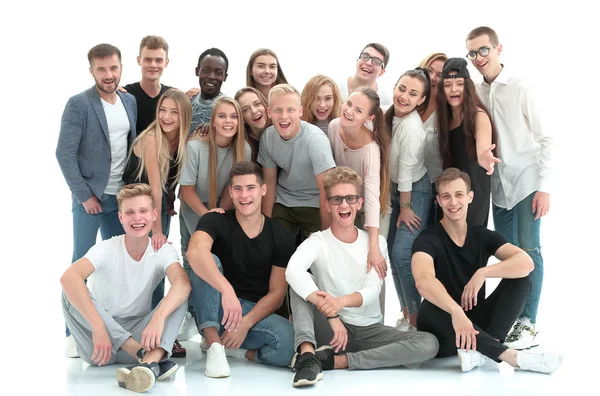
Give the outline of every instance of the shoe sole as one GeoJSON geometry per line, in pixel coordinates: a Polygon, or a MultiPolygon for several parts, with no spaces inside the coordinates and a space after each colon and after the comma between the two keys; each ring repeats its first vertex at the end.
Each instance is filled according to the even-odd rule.
{"type": "Polygon", "coordinates": [[[166,379],[173,374],[179,369],[179,365],[175,364],[171,369],[161,375],[162,376],[157,377],[157,380],[161,381],[166,379]]]}
{"type": "Polygon", "coordinates": [[[528,350],[539,346],[540,345],[539,343],[535,343],[531,345],[525,347],[521,347],[511,346],[511,344],[505,342],[504,345],[510,349],[513,349],[519,351],[528,350]]]}
{"type": "MultiPolygon", "coordinates": [[[[295,372],[294,368],[297,358],[299,355],[300,354],[296,352],[293,356],[292,360],[290,364],[290,368],[292,369],[292,372],[295,372]]],[[[316,353],[316,352],[328,349],[332,349],[330,345],[324,345],[316,349],[315,350],[315,355],[316,353]]]]}
{"type": "Polygon", "coordinates": [[[300,387],[313,385],[315,384],[323,378],[323,373],[319,373],[316,378],[315,380],[301,379],[293,383],[293,386],[296,387],[300,387]]]}
{"type": "Polygon", "coordinates": [[[211,378],[226,378],[230,376],[230,372],[226,373],[212,373],[205,370],[205,376],[211,378]]]}
{"type": "Polygon", "coordinates": [[[154,386],[156,379],[154,373],[148,367],[135,367],[131,370],[124,368],[118,369],[116,374],[118,383],[120,387],[125,388],[140,393],[146,392],[154,386]]]}

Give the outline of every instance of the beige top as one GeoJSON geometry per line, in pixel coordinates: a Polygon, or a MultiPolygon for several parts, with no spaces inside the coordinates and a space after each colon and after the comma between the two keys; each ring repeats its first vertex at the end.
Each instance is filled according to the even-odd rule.
{"type": "Polygon", "coordinates": [[[360,175],[363,180],[363,187],[359,194],[364,198],[365,227],[372,227],[379,228],[380,222],[380,157],[381,155],[379,145],[374,141],[366,145],[359,149],[349,149],[344,143],[340,135],[340,119],[338,118],[331,121],[328,128],[328,137],[331,143],[335,161],[337,166],[346,166],[352,169],[360,175]]]}

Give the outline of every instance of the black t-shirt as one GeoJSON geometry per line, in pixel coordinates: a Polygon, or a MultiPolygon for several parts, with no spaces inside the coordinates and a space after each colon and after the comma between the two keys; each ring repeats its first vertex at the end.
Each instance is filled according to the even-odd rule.
{"type": "Polygon", "coordinates": [[[256,303],[268,293],[272,266],[286,268],[289,260],[295,250],[293,235],[281,224],[266,216],[263,229],[259,235],[252,239],[248,238],[238,222],[234,210],[229,210],[222,214],[211,212],[204,215],[200,218],[196,230],[205,232],[213,238],[212,252],[220,259],[225,277],[232,286],[238,297],[256,303]]]}
{"type": "Polygon", "coordinates": [[[150,97],[142,88],[139,82],[135,83],[126,85],[124,88],[136,98],[138,114],[136,126],[137,134],[139,134],[149,126],[151,122],[155,120],[156,114],[156,109],[160,96],[171,87],[161,84],[161,91],[155,98],[150,97]]]}
{"type": "MultiPolygon", "coordinates": [[[[486,266],[489,258],[502,246],[508,241],[498,232],[492,231],[483,226],[468,226],[466,239],[463,247],[457,246],[447,233],[440,222],[426,229],[415,239],[412,249],[413,254],[417,252],[424,252],[433,258],[436,277],[444,286],[449,294],[459,304],[464,288],[478,269],[486,266]]],[[[478,295],[478,300],[482,302],[485,298],[485,283],[478,295]]]]}

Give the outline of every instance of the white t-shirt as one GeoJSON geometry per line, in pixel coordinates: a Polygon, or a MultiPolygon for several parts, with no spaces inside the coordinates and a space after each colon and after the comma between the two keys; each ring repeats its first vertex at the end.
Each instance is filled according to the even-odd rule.
{"type": "Polygon", "coordinates": [[[139,317],[145,315],[151,311],[151,303],[153,291],[166,274],[166,270],[171,264],[180,262],[178,254],[173,245],[166,243],[158,252],[154,251],[149,237],[148,246],[141,260],[136,262],[128,253],[125,244],[125,234],[98,243],[91,248],[84,257],[90,260],[95,270],[89,278],[87,285],[92,295],[101,306],[113,317],[139,317]]]}
{"type": "Polygon", "coordinates": [[[111,166],[109,179],[105,190],[105,194],[112,195],[116,195],[123,184],[122,178],[126,162],[128,142],[128,136],[131,129],[128,116],[124,106],[120,98],[117,94],[117,99],[114,105],[101,98],[101,101],[107,120],[110,139],[111,153],[111,166]]]}
{"type": "MultiPolygon", "coordinates": [[[[306,300],[309,295],[319,290],[326,292],[334,297],[339,297],[357,292],[362,295],[363,303],[361,307],[347,307],[340,310],[339,315],[345,323],[360,326],[366,326],[381,322],[382,316],[379,297],[383,282],[373,268],[367,273],[367,259],[369,246],[368,233],[359,229],[356,241],[352,243],[346,243],[338,240],[329,229],[312,233],[310,237],[301,244],[291,258],[286,269],[286,279],[295,292],[302,298],[306,300]],[[315,279],[306,271],[310,269],[315,279]]],[[[389,262],[386,239],[379,235],[379,246],[389,268],[389,262]]]]}

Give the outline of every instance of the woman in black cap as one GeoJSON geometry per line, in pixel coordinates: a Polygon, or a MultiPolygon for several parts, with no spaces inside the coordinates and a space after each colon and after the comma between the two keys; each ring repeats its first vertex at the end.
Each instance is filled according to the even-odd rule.
{"type": "Polygon", "coordinates": [[[494,171],[494,164],[502,161],[495,157],[497,138],[495,125],[492,121],[488,110],[478,97],[474,84],[470,77],[466,60],[459,58],[450,58],[444,64],[441,75],[441,84],[438,84],[437,107],[437,116],[440,154],[442,158],[443,169],[454,167],[468,173],[472,181],[472,189],[474,193],[473,203],[468,206],[467,222],[472,225],[482,225],[487,227],[490,204],[491,184],[491,176],[494,171]]]}

